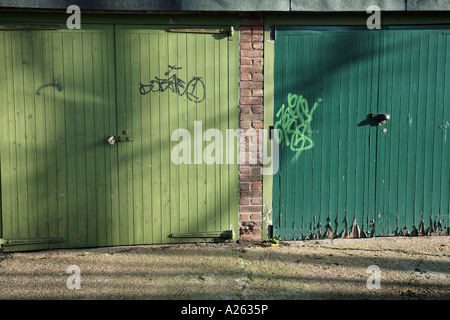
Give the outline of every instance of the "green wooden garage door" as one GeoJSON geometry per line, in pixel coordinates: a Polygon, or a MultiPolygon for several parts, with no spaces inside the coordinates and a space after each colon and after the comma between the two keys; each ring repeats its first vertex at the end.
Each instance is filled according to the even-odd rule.
{"type": "Polygon", "coordinates": [[[202,164],[176,165],[171,160],[171,153],[178,141],[170,141],[174,129],[185,128],[194,136],[193,121],[202,121],[203,132],[209,128],[238,128],[237,98],[238,94],[237,38],[230,39],[227,34],[194,34],[170,33],[166,26],[152,27],[90,26],[84,24],[81,30],[67,30],[64,25],[57,31],[0,31],[0,62],[1,184],[2,203],[1,220],[1,237],[5,250],[63,247],[83,247],[176,242],[179,238],[170,238],[172,234],[237,230],[238,177],[237,164],[211,165],[202,164]],[[9,247],[9,245],[31,241],[58,242],[50,245],[9,247]],[[131,140],[110,145],[105,140],[111,135],[131,140]],[[165,78],[179,80],[174,84],[163,83],[165,78]]]}
{"type": "Polygon", "coordinates": [[[275,44],[274,119],[275,128],[281,129],[280,170],[274,177],[273,201],[274,215],[274,234],[286,239],[295,239],[308,237],[363,236],[401,234],[427,234],[437,231],[446,231],[449,226],[449,142],[448,131],[450,124],[450,33],[445,29],[423,27],[419,30],[392,28],[372,31],[354,28],[277,28],[275,44]],[[384,123],[372,119],[372,114],[389,113],[391,118],[384,123]]]}

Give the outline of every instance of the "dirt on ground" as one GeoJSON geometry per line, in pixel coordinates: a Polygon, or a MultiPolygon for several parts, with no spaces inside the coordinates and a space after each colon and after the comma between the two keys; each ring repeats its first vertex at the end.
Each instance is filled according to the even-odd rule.
{"type": "Polygon", "coordinates": [[[288,242],[281,242],[276,246],[268,246],[262,243],[182,244],[116,247],[7,253],[0,253],[0,299],[86,299],[91,300],[106,299],[110,300],[127,299],[173,300],[178,299],[221,300],[250,300],[364,299],[376,300],[395,299],[426,299],[441,300],[450,298],[450,237],[446,236],[428,237],[398,237],[359,239],[312,240],[288,242]],[[75,281],[78,270],[80,282],[75,281]]]}

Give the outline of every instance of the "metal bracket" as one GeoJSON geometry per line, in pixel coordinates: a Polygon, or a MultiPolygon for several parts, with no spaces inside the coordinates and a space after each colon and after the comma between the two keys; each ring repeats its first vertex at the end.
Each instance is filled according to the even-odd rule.
{"type": "Polygon", "coordinates": [[[17,246],[34,245],[45,244],[56,243],[60,243],[65,242],[65,239],[59,238],[31,238],[27,239],[0,239],[0,247],[2,247],[4,253],[5,252],[9,252],[8,248],[17,246]]]}
{"type": "Polygon", "coordinates": [[[0,30],[6,30],[10,31],[19,30],[17,31],[24,30],[59,30],[60,28],[59,26],[55,26],[37,25],[2,25],[4,24],[0,25],[0,30]]]}
{"type": "Polygon", "coordinates": [[[228,26],[230,27],[216,28],[169,28],[169,32],[188,33],[194,33],[213,34],[222,34],[227,33],[230,41],[232,37],[233,38],[234,34],[234,30],[233,26],[228,26]]]}
{"type": "Polygon", "coordinates": [[[232,237],[232,230],[228,230],[226,231],[222,231],[202,232],[184,233],[172,234],[169,236],[172,238],[224,238],[231,239],[232,237]]]}

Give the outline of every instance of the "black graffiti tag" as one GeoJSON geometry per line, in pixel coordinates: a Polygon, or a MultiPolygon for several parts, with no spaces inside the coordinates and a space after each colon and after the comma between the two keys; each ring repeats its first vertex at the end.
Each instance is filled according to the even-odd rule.
{"type": "Polygon", "coordinates": [[[177,76],[176,71],[169,77],[169,74],[174,70],[179,70],[183,68],[179,67],[168,65],[169,70],[163,74],[168,78],[159,78],[155,76],[155,80],[151,80],[149,84],[142,84],[140,81],[140,91],[141,95],[145,95],[151,92],[163,92],[168,90],[181,96],[185,95],[191,101],[196,103],[201,102],[205,99],[205,85],[201,77],[193,77],[185,86],[185,81],[181,79],[177,76]]]}

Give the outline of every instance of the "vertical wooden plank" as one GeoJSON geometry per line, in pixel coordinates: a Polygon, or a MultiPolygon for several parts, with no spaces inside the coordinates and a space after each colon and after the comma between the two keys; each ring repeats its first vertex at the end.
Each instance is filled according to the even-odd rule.
{"type": "Polygon", "coordinates": [[[26,117],[25,112],[24,89],[23,60],[23,53],[22,42],[23,32],[18,32],[16,33],[12,33],[13,78],[14,94],[14,108],[16,127],[15,135],[16,153],[17,157],[16,162],[18,192],[17,196],[18,206],[17,216],[15,222],[18,231],[16,235],[17,238],[28,238],[28,203],[27,199],[28,195],[26,161],[25,121],[26,117]]]}
{"type": "MultiPolygon", "coordinates": [[[[228,42],[228,56],[229,62],[228,79],[229,83],[228,87],[229,91],[228,106],[228,111],[229,121],[228,125],[230,129],[237,130],[239,127],[239,80],[239,43],[237,39],[228,42]]],[[[235,240],[239,235],[239,167],[236,156],[233,162],[229,166],[229,207],[228,211],[229,217],[229,225],[225,230],[233,229],[235,240]]],[[[236,144],[233,151],[234,156],[238,154],[238,149],[236,144]]],[[[234,27],[236,31],[238,28],[236,20],[234,27]]],[[[223,132],[221,133],[224,135],[227,133],[223,132]]],[[[223,154],[225,160],[226,154],[223,154]]]]}
{"type": "Polygon", "coordinates": [[[322,217],[327,214],[321,211],[321,189],[322,183],[321,178],[322,174],[321,170],[322,166],[322,151],[324,147],[323,142],[323,113],[324,105],[323,101],[324,87],[324,73],[323,66],[324,52],[323,35],[314,35],[315,46],[314,53],[313,83],[315,83],[311,101],[309,102],[310,109],[318,99],[322,99],[322,101],[314,112],[314,121],[312,125],[314,146],[312,150],[313,155],[312,156],[313,161],[312,165],[313,179],[312,183],[311,210],[312,215],[314,218],[314,228],[317,232],[317,236],[321,237],[326,226],[326,221],[322,217]]]}
{"type": "Polygon", "coordinates": [[[142,77],[141,71],[146,69],[142,64],[143,60],[148,59],[148,56],[142,58],[142,51],[147,49],[141,47],[141,33],[132,33],[130,36],[130,46],[131,50],[130,55],[130,82],[127,81],[126,88],[130,103],[127,107],[127,113],[131,119],[131,126],[123,129],[128,130],[128,135],[123,135],[124,138],[129,137],[135,139],[134,142],[127,144],[131,150],[131,181],[128,181],[132,199],[129,203],[130,214],[133,216],[130,241],[134,244],[139,244],[143,243],[144,233],[143,227],[144,223],[143,216],[143,143],[144,135],[142,134],[143,110],[141,103],[139,90],[136,90],[139,83],[142,77]]]}
{"type": "MultiPolygon", "coordinates": [[[[104,83],[104,87],[105,93],[104,100],[106,104],[107,115],[105,117],[105,121],[107,128],[105,132],[107,135],[116,133],[117,127],[117,119],[116,86],[116,72],[117,56],[123,52],[119,50],[122,39],[120,31],[115,34],[112,29],[110,32],[102,37],[102,47],[105,53],[103,60],[103,69],[106,73],[107,79],[104,83]],[[108,52],[116,52],[116,56],[105,54],[108,52]],[[114,35],[116,37],[118,45],[115,47],[114,35]]],[[[107,146],[107,156],[105,164],[106,172],[106,206],[108,214],[106,223],[107,227],[107,243],[110,244],[118,243],[118,229],[116,229],[119,212],[117,194],[118,196],[118,169],[117,171],[118,157],[117,148],[107,146]]]]}
{"type": "MultiPolygon", "coordinates": [[[[218,109],[219,105],[215,105],[214,101],[215,91],[214,66],[215,59],[214,50],[214,36],[209,36],[205,38],[205,65],[206,67],[204,80],[206,88],[205,104],[206,108],[205,113],[205,132],[210,129],[215,130],[215,113],[218,109]]],[[[215,172],[216,167],[221,165],[214,162],[212,157],[215,157],[216,161],[221,162],[217,157],[222,155],[221,160],[223,163],[227,163],[223,160],[223,153],[220,152],[219,148],[216,148],[213,153],[206,152],[204,160],[207,162],[206,167],[206,226],[205,231],[212,231],[216,230],[216,205],[215,200],[216,185],[215,172]]],[[[208,145],[219,146],[221,141],[216,141],[216,136],[208,136],[209,141],[204,144],[206,149],[208,145]]],[[[225,132],[221,132],[224,138],[225,136],[225,132]]],[[[225,144],[222,145],[225,149],[225,144]]],[[[224,141],[222,137],[222,143],[224,141]]]]}
{"type": "MultiPolygon", "coordinates": [[[[290,146],[287,148],[287,142],[291,136],[284,135],[286,145],[285,150],[287,157],[286,168],[287,172],[293,173],[286,176],[285,183],[285,189],[280,191],[285,194],[286,199],[284,215],[285,219],[285,230],[292,230],[297,227],[299,229],[303,228],[302,214],[304,207],[303,168],[304,164],[303,157],[296,158],[297,154],[290,150],[290,146]]],[[[306,70],[306,55],[307,51],[306,42],[306,36],[302,35],[288,35],[286,38],[286,45],[284,54],[286,59],[284,64],[285,70],[285,78],[281,80],[286,83],[286,91],[283,92],[282,101],[286,108],[289,108],[289,99],[290,94],[295,95],[305,95],[303,83],[305,82],[306,70]]],[[[293,124],[294,127],[299,124],[293,124]]]]}
{"type": "MultiPolygon", "coordinates": [[[[133,205],[133,188],[134,184],[133,167],[133,143],[128,143],[124,142],[118,144],[119,152],[123,152],[123,157],[122,165],[119,171],[123,171],[123,178],[119,177],[119,188],[122,186],[121,218],[122,216],[121,226],[126,228],[126,230],[122,229],[123,239],[124,243],[129,244],[134,244],[134,229],[135,213],[133,205]],[[125,218],[127,221],[125,225],[122,222],[125,218]]],[[[118,123],[118,134],[124,137],[123,130],[128,130],[133,132],[133,117],[135,110],[133,107],[133,98],[132,81],[134,72],[137,72],[139,62],[133,60],[133,54],[140,49],[135,47],[136,41],[136,34],[132,32],[126,35],[127,43],[130,45],[126,48],[124,57],[125,59],[125,82],[124,91],[125,103],[123,106],[123,117],[118,123]]]]}
{"type": "MultiPolygon", "coordinates": [[[[203,140],[203,133],[207,130],[205,101],[202,102],[195,103],[197,110],[197,117],[196,119],[202,123],[202,130],[200,133],[202,136],[202,142],[200,146],[201,163],[198,167],[198,196],[197,200],[198,206],[198,231],[206,231],[207,225],[206,216],[207,218],[207,208],[206,204],[207,200],[206,196],[207,192],[207,175],[206,165],[202,155],[206,144],[203,140]]],[[[195,66],[195,71],[188,75],[188,79],[195,77],[200,77],[205,80],[206,67],[205,69],[205,35],[199,35],[201,34],[195,36],[195,53],[196,57],[195,66]]],[[[222,68],[221,72],[226,75],[228,70],[228,63],[227,58],[228,56],[226,47],[223,47],[224,53],[224,58],[221,64],[222,68]]],[[[226,122],[226,127],[221,128],[221,133],[228,127],[226,122]]],[[[228,207],[227,202],[223,203],[226,209],[228,207]]],[[[227,77],[224,77],[226,84],[227,82],[227,77]]],[[[220,106],[228,106],[225,103],[220,106]]],[[[227,190],[227,185],[225,185],[225,190],[227,190]]],[[[227,85],[223,85],[227,88],[227,85]]],[[[218,41],[223,41],[222,39],[218,41]]]]}
{"type": "Polygon", "coordinates": [[[335,232],[335,228],[330,219],[330,190],[331,186],[330,181],[330,150],[331,146],[330,142],[331,136],[331,122],[332,114],[331,110],[332,102],[332,77],[333,73],[332,68],[333,62],[331,35],[324,33],[322,37],[324,45],[323,72],[323,92],[322,96],[323,100],[323,105],[320,111],[321,113],[322,117],[322,131],[321,164],[321,172],[320,207],[322,224],[324,228],[323,237],[325,234],[325,230],[329,223],[335,232]]]}
{"type": "Polygon", "coordinates": [[[94,73],[98,73],[96,66],[93,65],[93,32],[89,31],[83,34],[82,46],[83,46],[83,75],[84,115],[83,128],[84,136],[85,150],[82,151],[85,153],[85,184],[82,191],[86,192],[86,207],[85,222],[86,238],[85,242],[88,247],[95,246],[97,241],[97,230],[96,193],[91,191],[96,189],[95,176],[96,176],[95,167],[95,135],[94,107],[95,103],[94,80],[94,73]]]}
{"type": "Polygon", "coordinates": [[[418,48],[418,57],[417,92],[417,118],[416,141],[416,159],[415,190],[414,201],[415,205],[414,210],[415,213],[412,225],[418,229],[423,220],[424,210],[424,194],[426,189],[424,185],[425,179],[425,155],[429,153],[428,150],[429,146],[425,144],[426,137],[423,133],[427,131],[427,121],[429,117],[427,113],[427,101],[426,97],[428,74],[428,64],[429,60],[428,53],[428,42],[429,36],[421,31],[416,39],[418,48]]]}
{"type": "MultiPolygon", "coordinates": [[[[84,56],[89,54],[87,50],[83,47],[85,34],[81,33],[73,33],[73,48],[80,48],[81,50],[73,56],[74,62],[74,90],[75,112],[75,125],[76,157],[76,176],[77,212],[76,216],[77,232],[76,236],[77,246],[87,246],[87,225],[86,221],[87,207],[87,198],[86,187],[87,183],[86,168],[86,139],[85,116],[85,104],[83,91],[84,85],[84,73],[83,60],[84,56]]],[[[49,178],[49,183],[52,181],[49,178]]]]}
{"type": "Polygon", "coordinates": [[[36,146],[34,136],[35,132],[35,123],[34,94],[35,96],[33,81],[33,66],[34,62],[32,50],[32,32],[24,32],[22,38],[23,80],[24,104],[25,128],[26,168],[26,173],[27,193],[26,198],[28,202],[27,206],[28,208],[28,228],[27,237],[32,238],[36,238],[38,233],[37,226],[37,213],[35,209],[36,207],[38,192],[36,181],[37,172],[36,163],[36,146]]]}
{"type": "Polygon", "coordinates": [[[361,230],[365,232],[364,227],[366,227],[363,220],[365,207],[364,206],[364,196],[366,185],[364,180],[365,174],[365,147],[369,126],[365,122],[367,119],[367,109],[366,98],[367,90],[368,68],[369,66],[367,57],[368,55],[368,42],[372,39],[367,33],[363,33],[358,38],[358,49],[359,57],[357,67],[357,98],[355,102],[357,106],[356,112],[358,124],[355,135],[356,135],[355,162],[355,175],[356,179],[355,184],[355,218],[357,223],[361,230]]]}
{"type": "Polygon", "coordinates": [[[409,124],[408,128],[407,161],[407,173],[406,186],[407,190],[406,199],[406,210],[405,214],[406,218],[406,227],[410,233],[414,224],[415,206],[415,194],[417,171],[417,158],[416,150],[417,146],[417,130],[421,130],[422,120],[419,121],[417,98],[418,76],[419,56],[418,33],[408,33],[408,41],[410,41],[410,57],[409,62],[410,66],[409,93],[409,101],[408,120],[409,124]]]}
{"type": "Polygon", "coordinates": [[[407,154],[407,144],[408,140],[407,137],[410,118],[408,117],[409,93],[409,74],[407,71],[410,67],[410,50],[411,42],[410,37],[406,34],[402,34],[402,54],[401,63],[402,67],[401,92],[401,96],[399,118],[400,129],[399,156],[399,187],[398,202],[399,206],[398,211],[398,222],[399,232],[403,230],[406,225],[406,210],[407,197],[406,193],[407,189],[407,165],[408,163],[405,157],[407,154]]]}
{"type": "MultiPolygon", "coordinates": [[[[167,234],[179,233],[179,225],[180,205],[179,201],[180,197],[180,188],[179,171],[180,167],[173,162],[171,154],[177,143],[176,141],[171,141],[171,136],[173,132],[179,128],[179,119],[180,113],[179,104],[181,99],[180,95],[169,92],[167,109],[169,117],[168,120],[167,133],[166,131],[168,149],[166,151],[167,161],[169,165],[169,197],[167,215],[169,215],[170,221],[167,234]]],[[[167,35],[168,59],[168,64],[174,66],[180,67],[178,64],[178,34],[167,35]]],[[[176,75],[178,78],[178,70],[174,70],[169,76],[176,75]]],[[[178,240],[167,239],[166,242],[178,242],[178,240]]],[[[182,91],[181,87],[176,89],[182,91]]]]}
{"type": "MultiPolygon", "coordinates": [[[[128,192],[131,185],[132,177],[129,176],[129,166],[132,159],[128,157],[128,143],[117,142],[115,146],[118,153],[118,171],[119,175],[118,188],[119,216],[117,223],[117,227],[119,231],[119,244],[128,244],[132,236],[129,232],[130,225],[132,222],[133,216],[129,214],[128,206],[133,204],[128,202],[129,198],[128,192]]],[[[130,33],[123,33],[123,37],[120,60],[117,72],[118,76],[118,82],[121,86],[117,93],[117,126],[115,129],[115,135],[122,135],[122,130],[127,130],[128,126],[128,118],[132,116],[131,111],[127,106],[132,102],[127,94],[127,83],[131,82],[130,75],[131,71],[130,64],[130,52],[132,51],[130,37],[130,33]]]]}
{"type": "MultiPolygon", "coordinates": [[[[56,89],[55,92],[55,129],[56,137],[55,135],[56,161],[57,166],[56,168],[57,192],[55,196],[57,200],[57,213],[56,211],[57,227],[58,231],[56,237],[63,239],[67,238],[67,169],[66,146],[65,119],[65,94],[63,90],[60,91],[56,89]]],[[[64,51],[63,53],[62,32],[55,32],[53,35],[53,47],[54,73],[60,85],[64,85],[65,79],[64,80],[63,57],[64,51]]],[[[55,244],[54,247],[66,247],[68,243],[62,243],[60,244],[55,244]]]]}
{"type": "MultiPolygon", "coordinates": [[[[423,202],[423,210],[422,221],[425,229],[429,225],[431,217],[432,205],[433,175],[433,160],[434,146],[433,142],[434,138],[433,133],[435,115],[436,111],[435,104],[436,97],[435,95],[437,67],[437,61],[436,57],[437,53],[434,49],[437,45],[437,33],[431,33],[426,36],[426,45],[422,47],[427,58],[426,62],[427,66],[424,86],[425,86],[424,93],[425,97],[424,108],[426,108],[425,133],[425,143],[431,150],[424,158],[424,179],[423,202]]],[[[418,230],[422,232],[427,230],[418,230]]]]}
{"type": "MultiPolygon", "coordinates": [[[[306,136],[312,140],[311,142],[305,143],[305,147],[310,147],[312,142],[313,146],[312,149],[302,150],[303,162],[301,165],[303,170],[303,190],[304,214],[307,218],[303,224],[303,228],[306,229],[305,235],[311,236],[315,229],[316,219],[313,215],[312,201],[313,179],[315,173],[314,170],[313,155],[315,135],[314,130],[314,114],[312,114],[312,121],[309,126],[305,131],[306,136]]],[[[312,110],[314,103],[318,97],[314,96],[314,90],[317,85],[315,80],[314,59],[316,55],[315,48],[315,39],[314,35],[306,35],[306,52],[304,81],[306,81],[303,95],[308,102],[308,109],[312,110]]]]}
{"type": "Polygon", "coordinates": [[[340,101],[341,84],[340,73],[335,68],[336,65],[342,65],[342,39],[341,35],[332,33],[332,47],[331,51],[334,58],[331,67],[333,68],[331,88],[331,99],[330,104],[331,108],[331,112],[334,116],[330,123],[331,136],[330,143],[330,179],[330,222],[336,235],[342,229],[342,225],[339,219],[339,207],[338,205],[340,172],[339,169],[339,136],[341,119],[340,108],[341,110],[340,101]]]}
{"type": "MultiPolygon", "coordinates": [[[[62,45],[64,49],[63,61],[64,75],[64,90],[63,88],[65,103],[65,134],[66,138],[67,170],[67,193],[65,196],[67,200],[67,227],[68,233],[67,238],[69,247],[76,247],[77,245],[77,195],[76,145],[75,107],[75,69],[73,51],[73,44],[75,40],[71,33],[62,33],[62,45]]],[[[45,114],[43,103],[37,108],[37,117],[45,114]]],[[[39,128],[45,133],[45,121],[44,117],[39,128]]],[[[39,185],[41,189],[41,181],[39,185]]]]}
{"type": "MultiPolygon", "coordinates": [[[[365,50],[360,47],[360,40],[363,34],[356,34],[349,39],[351,46],[356,49],[349,53],[349,83],[348,118],[348,127],[347,170],[347,180],[346,178],[347,187],[346,191],[347,199],[346,205],[348,225],[349,229],[356,218],[356,211],[355,207],[357,200],[356,194],[357,190],[356,186],[358,179],[356,174],[358,153],[357,146],[357,130],[359,111],[358,100],[359,90],[359,82],[358,75],[361,56],[363,56],[362,50],[365,50]]],[[[360,226],[360,221],[357,220],[360,226]]]]}
{"type": "Polygon", "coordinates": [[[0,103],[1,107],[0,118],[0,131],[1,129],[0,144],[1,185],[0,190],[1,202],[0,231],[0,238],[3,238],[5,234],[8,234],[10,226],[9,221],[12,214],[12,195],[13,191],[11,187],[12,173],[10,158],[11,155],[10,150],[11,143],[10,132],[10,122],[8,108],[9,108],[8,93],[8,81],[7,73],[9,61],[9,52],[10,48],[6,41],[8,34],[7,32],[0,32],[0,69],[3,70],[4,76],[0,77],[0,103]]]}
{"type": "MultiPolygon", "coordinates": [[[[4,231],[3,237],[17,238],[18,236],[16,218],[18,215],[18,192],[17,169],[17,159],[16,136],[15,106],[14,85],[14,80],[6,82],[8,119],[10,124],[9,131],[10,138],[9,142],[11,174],[10,183],[11,210],[8,212],[2,212],[2,216],[4,231]],[[4,228],[7,224],[8,228],[4,228]]],[[[7,79],[14,79],[13,68],[14,70],[13,31],[5,33],[6,66],[5,73],[7,79]]]]}
{"type": "Polygon", "coordinates": [[[350,222],[347,220],[347,177],[348,137],[348,128],[349,108],[352,108],[349,104],[349,66],[352,62],[349,56],[349,50],[346,49],[350,47],[349,38],[353,36],[352,34],[347,34],[347,33],[342,36],[341,42],[342,46],[341,61],[340,85],[339,112],[340,118],[339,123],[338,162],[338,194],[337,205],[338,223],[341,225],[340,230],[344,230],[346,227],[345,222],[347,225],[347,230],[350,222]]]}
{"type": "Polygon", "coordinates": [[[434,229],[433,223],[440,214],[440,202],[442,167],[442,150],[443,136],[438,124],[442,122],[442,113],[439,107],[435,106],[442,106],[442,99],[441,101],[442,93],[441,84],[444,83],[444,70],[442,67],[445,55],[442,42],[443,37],[437,35],[430,44],[430,55],[432,55],[436,65],[435,81],[429,96],[433,97],[430,102],[434,102],[435,110],[434,117],[433,140],[433,161],[432,166],[433,170],[432,179],[432,183],[431,214],[430,221],[425,221],[428,228],[434,229]]]}
{"type": "MultiPolygon", "coordinates": [[[[107,75],[102,63],[103,57],[109,54],[103,50],[102,43],[103,32],[97,32],[92,34],[92,52],[93,76],[93,114],[94,122],[92,142],[95,165],[95,178],[94,182],[95,188],[95,196],[96,202],[91,210],[96,210],[91,214],[95,214],[95,231],[96,239],[95,243],[98,247],[107,245],[107,223],[106,221],[108,212],[106,206],[106,201],[107,197],[106,190],[106,175],[109,174],[106,170],[105,161],[107,151],[106,148],[107,147],[105,139],[108,134],[105,129],[105,123],[108,113],[107,104],[104,100],[107,95],[104,89],[104,83],[108,82],[107,75]]],[[[93,220],[88,222],[93,225],[93,220]]],[[[92,236],[90,233],[89,237],[90,241],[92,236]]]]}
{"type": "MultiPolygon", "coordinates": [[[[189,116],[188,119],[188,130],[191,134],[192,141],[193,159],[192,165],[189,166],[189,198],[188,202],[189,206],[189,217],[188,221],[189,229],[188,227],[189,232],[194,232],[198,231],[197,219],[198,205],[197,201],[198,179],[197,171],[199,166],[195,162],[197,149],[196,148],[194,130],[194,123],[197,119],[197,115],[196,104],[187,103],[189,116]]],[[[186,64],[186,78],[195,72],[196,68],[195,67],[195,35],[189,33],[186,37],[186,49],[187,53],[186,64]]]]}
{"type": "MultiPolygon", "coordinates": [[[[384,155],[385,173],[383,177],[384,182],[383,199],[383,211],[382,215],[383,221],[383,235],[391,234],[392,230],[390,227],[390,213],[389,206],[392,199],[390,198],[391,186],[391,176],[396,176],[396,167],[391,167],[392,162],[391,158],[396,159],[396,155],[393,151],[392,144],[396,144],[396,137],[392,135],[393,130],[392,121],[389,121],[382,125],[381,133],[385,135],[386,142],[386,146],[384,149],[384,155]],[[387,130],[386,133],[382,131],[387,130]]],[[[386,84],[386,107],[385,112],[392,115],[396,106],[392,101],[395,91],[393,91],[394,82],[393,81],[394,59],[395,47],[394,36],[393,34],[385,33],[388,45],[387,67],[386,84]]],[[[395,151],[399,150],[397,145],[395,151]]]]}
{"type": "MultiPolygon", "coordinates": [[[[386,163],[385,159],[387,152],[387,135],[383,134],[381,126],[378,126],[375,132],[374,132],[377,138],[376,157],[376,170],[375,211],[376,215],[375,222],[375,228],[378,235],[383,235],[385,231],[384,196],[387,185],[386,180],[387,176],[386,171],[386,163]]],[[[381,34],[379,56],[379,68],[378,93],[378,107],[377,112],[384,113],[388,113],[388,74],[389,76],[388,66],[389,46],[387,34],[383,31],[381,34]]]]}
{"type": "Polygon", "coordinates": [[[398,191],[399,185],[398,181],[399,173],[399,157],[400,121],[400,95],[395,93],[401,92],[401,78],[402,74],[401,70],[402,66],[401,61],[402,56],[401,43],[402,35],[399,33],[393,33],[392,36],[393,41],[392,50],[393,61],[390,76],[392,83],[392,91],[393,93],[391,97],[392,110],[388,133],[391,139],[389,154],[390,152],[390,162],[389,183],[388,206],[388,227],[387,234],[394,234],[399,231],[397,229],[398,205],[398,191]]]}
{"type": "MultiPolygon", "coordinates": [[[[168,147],[170,138],[169,127],[169,119],[171,115],[169,108],[169,95],[172,93],[168,90],[160,94],[159,98],[160,108],[160,130],[159,134],[160,146],[161,172],[160,170],[161,178],[161,243],[166,243],[170,234],[170,184],[170,151],[168,147]]],[[[164,73],[168,71],[169,60],[168,35],[163,34],[159,34],[159,57],[160,77],[165,79],[164,73]]]]}
{"type": "MultiPolygon", "coordinates": [[[[218,107],[219,107],[220,119],[219,128],[220,132],[226,132],[226,130],[229,126],[228,110],[230,101],[229,99],[228,78],[228,72],[230,67],[228,59],[229,55],[228,46],[228,37],[223,35],[219,40],[220,52],[220,61],[219,70],[220,74],[219,85],[219,89],[220,101],[218,107]]],[[[228,230],[230,225],[229,207],[230,191],[229,187],[230,179],[230,170],[228,165],[223,165],[221,168],[221,219],[220,230],[228,230]]],[[[199,71],[204,72],[204,69],[199,71]]]]}
{"type": "Polygon", "coordinates": [[[445,80],[443,88],[443,101],[442,105],[443,111],[442,124],[440,128],[443,132],[443,140],[442,161],[443,165],[441,179],[441,183],[442,187],[441,192],[441,216],[438,221],[442,223],[442,229],[448,231],[450,227],[450,161],[449,163],[450,155],[450,114],[449,107],[450,99],[448,93],[450,89],[450,35],[448,32],[441,37],[445,40],[445,62],[443,62],[443,67],[445,75],[445,80]]]}
{"type": "MultiPolygon", "coordinates": [[[[180,187],[180,195],[179,232],[184,233],[190,232],[189,231],[189,169],[192,165],[193,155],[191,151],[187,164],[180,164],[179,169],[180,175],[179,179],[180,187]]],[[[186,62],[188,53],[187,46],[187,38],[185,34],[179,34],[177,38],[178,55],[177,58],[177,66],[183,68],[178,71],[178,76],[182,79],[187,79],[187,62],[186,62]]],[[[189,114],[188,101],[185,96],[183,96],[179,98],[179,128],[182,129],[188,130],[188,121],[193,115],[189,114]]],[[[190,136],[183,137],[183,139],[189,139],[192,144],[193,132],[190,130],[190,136]]]]}
{"type": "MultiPolygon", "coordinates": [[[[220,82],[221,75],[220,70],[220,41],[214,41],[214,64],[213,68],[214,72],[214,86],[213,92],[206,93],[210,95],[212,94],[214,98],[214,128],[220,129],[220,117],[221,113],[220,102],[220,90],[218,90],[221,83],[220,82]]],[[[216,226],[217,230],[220,230],[222,225],[222,217],[223,211],[221,207],[221,197],[222,199],[221,182],[222,166],[218,165],[215,168],[214,181],[215,179],[215,212],[216,226]]],[[[239,155],[236,153],[238,158],[239,160],[239,155]]]]}
{"type": "MultiPolygon", "coordinates": [[[[377,212],[376,211],[376,203],[377,173],[376,169],[377,161],[377,133],[376,129],[370,131],[368,147],[369,152],[368,153],[369,157],[366,161],[369,163],[368,168],[368,182],[369,186],[368,191],[368,220],[367,222],[372,230],[375,226],[377,212]]],[[[378,95],[380,55],[381,49],[381,36],[378,32],[373,35],[373,42],[371,54],[372,63],[370,76],[370,90],[368,96],[368,101],[370,108],[370,113],[375,113],[378,109],[378,95]]],[[[375,235],[378,235],[378,230],[375,228],[375,235]]]]}
{"type": "MultiPolygon", "coordinates": [[[[160,138],[160,120],[159,97],[159,93],[150,93],[150,101],[151,123],[151,154],[152,159],[151,163],[152,169],[152,219],[152,239],[153,243],[161,243],[161,177],[160,138]]],[[[158,34],[152,33],[150,36],[150,73],[151,79],[155,79],[155,76],[160,77],[159,48],[158,34]]]]}
{"type": "MultiPolygon", "coordinates": [[[[151,120],[152,116],[149,103],[149,99],[145,96],[141,96],[140,101],[140,105],[142,116],[142,130],[139,137],[141,141],[142,155],[142,191],[143,231],[143,243],[152,243],[152,225],[151,216],[152,194],[152,169],[151,146],[151,120]]],[[[140,35],[140,52],[141,74],[139,80],[143,83],[147,84],[151,82],[150,65],[150,35],[146,33],[140,35]]],[[[138,82],[132,84],[137,87],[138,82]]]]}
{"type": "MultiPolygon", "coordinates": [[[[17,237],[15,225],[16,226],[15,220],[13,217],[17,217],[17,192],[18,194],[17,179],[16,152],[16,140],[15,135],[16,129],[14,101],[14,87],[13,85],[14,81],[6,81],[5,85],[7,101],[7,110],[9,126],[9,164],[11,169],[10,174],[10,192],[9,192],[11,207],[9,211],[2,211],[3,231],[3,237],[7,238],[8,237],[12,238],[17,237]]],[[[12,37],[11,32],[5,32],[5,67],[6,65],[5,73],[7,79],[13,79],[13,62],[12,37]]]]}
{"type": "MultiPolygon", "coordinates": [[[[287,161],[287,155],[288,153],[284,136],[280,146],[280,172],[278,179],[277,192],[279,192],[279,227],[282,231],[286,229],[286,193],[282,190],[287,190],[286,183],[287,161]]],[[[275,99],[275,116],[279,115],[279,111],[284,103],[287,108],[286,100],[288,88],[285,79],[287,79],[286,72],[287,74],[287,59],[286,54],[288,46],[288,38],[284,35],[282,39],[280,33],[279,41],[280,45],[279,50],[280,54],[275,56],[281,56],[279,73],[281,81],[280,82],[280,87],[275,87],[275,91],[279,92],[278,99],[275,99]]],[[[275,121],[276,122],[278,121],[277,117],[275,121]]]]}

